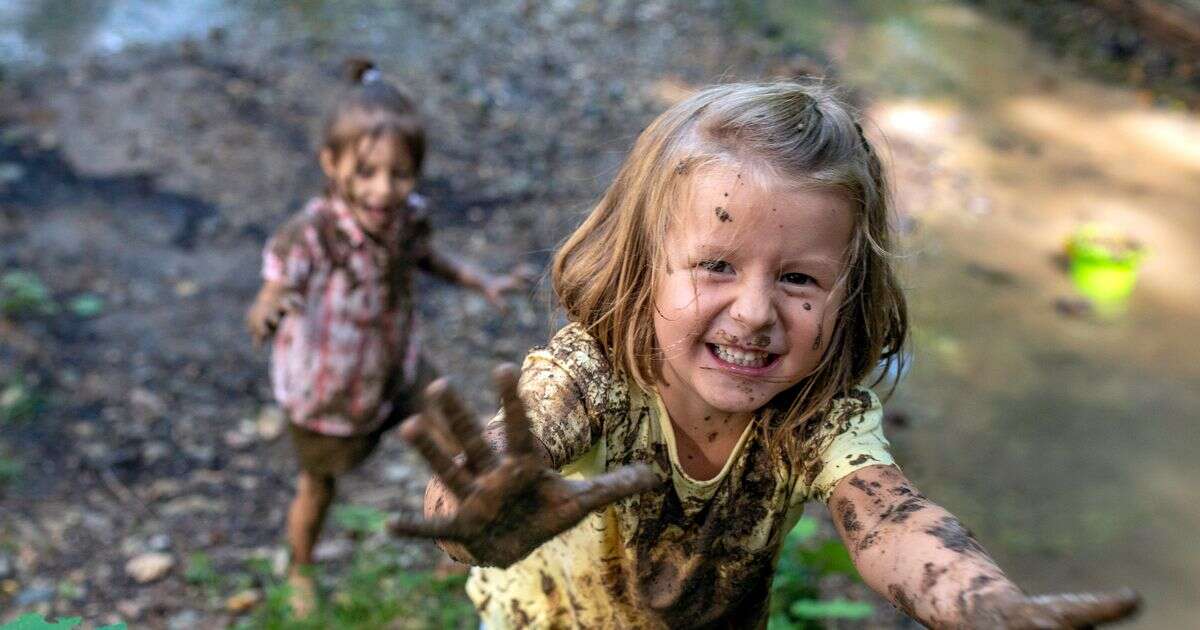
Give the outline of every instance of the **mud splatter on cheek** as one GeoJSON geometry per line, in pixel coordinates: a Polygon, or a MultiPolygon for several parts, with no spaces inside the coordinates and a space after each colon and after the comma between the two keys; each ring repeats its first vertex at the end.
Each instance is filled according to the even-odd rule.
{"type": "Polygon", "coordinates": [[[821,344],[823,337],[823,321],[818,324],[817,333],[811,348],[813,351],[818,350],[821,344]]]}
{"type": "Polygon", "coordinates": [[[755,347],[764,348],[770,345],[771,340],[770,336],[766,335],[755,335],[750,342],[751,347],[755,347]]]}
{"type": "Polygon", "coordinates": [[[732,222],[733,218],[729,212],[722,206],[718,206],[714,209],[714,213],[717,217],[722,223],[727,222],[732,222]]]}
{"type": "Polygon", "coordinates": [[[805,302],[803,305],[804,310],[807,311],[811,311],[812,307],[811,303],[805,302]]]}

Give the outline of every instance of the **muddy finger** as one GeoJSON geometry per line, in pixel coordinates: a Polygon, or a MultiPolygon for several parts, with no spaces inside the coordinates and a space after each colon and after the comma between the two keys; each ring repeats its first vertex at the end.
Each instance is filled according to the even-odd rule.
{"type": "Polygon", "coordinates": [[[404,421],[400,432],[402,437],[416,448],[421,455],[425,458],[433,472],[453,495],[460,499],[470,494],[473,486],[473,480],[470,474],[461,466],[457,464],[432,435],[433,426],[421,415],[414,415],[404,421]]]}
{"type": "Polygon", "coordinates": [[[454,519],[422,519],[417,517],[397,516],[388,521],[387,528],[390,534],[399,537],[437,539],[455,542],[460,542],[465,538],[462,534],[461,528],[454,519]]]}
{"type": "Polygon", "coordinates": [[[576,520],[596,509],[626,497],[653,489],[662,484],[663,480],[646,464],[637,464],[624,467],[589,480],[580,482],[575,496],[577,514],[571,514],[576,520]]]}
{"type": "Polygon", "coordinates": [[[1030,604],[1050,613],[1069,627],[1074,628],[1085,627],[1124,619],[1136,613],[1141,604],[1141,596],[1131,589],[1123,589],[1112,593],[1093,593],[1049,595],[1033,597],[1028,600],[1030,604]]]}
{"type": "Polygon", "coordinates": [[[506,363],[498,366],[493,370],[493,380],[500,395],[504,418],[505,434],[508,451],[513,454],[527,454],[533,452],[533,441],[529,429],[527,413],[524,405],[518,394],[519,369],[513,364],[506,363]]]}
{"type": "Polygon", "coordinates": [[[468,468],[476,473],[489,469],[495,465],[495,457],[491,449],[483,439],[483,429],[470,412],[457,396],[444,378],[439,378],[427,387],[425,393],[430,409],[444,421],[444,425],[463,448],[466,455],[468,468]]]}

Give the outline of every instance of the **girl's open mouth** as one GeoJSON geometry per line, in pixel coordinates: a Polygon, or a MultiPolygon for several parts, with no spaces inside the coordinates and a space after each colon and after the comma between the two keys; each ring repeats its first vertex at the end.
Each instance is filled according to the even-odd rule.
{"type": "Polygon", "coordinates": [[[741,373],[754,374],[766,372],[777,362],[781,355],[762,351],[750,350],[729,346],[710,343],[706,343],[707,348],[714,359],[722,366],[741,373]]]}

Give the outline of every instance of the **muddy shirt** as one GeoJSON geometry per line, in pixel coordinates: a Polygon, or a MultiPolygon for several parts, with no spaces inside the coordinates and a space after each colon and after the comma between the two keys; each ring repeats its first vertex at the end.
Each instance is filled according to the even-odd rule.
{"type": "Polygon", "coordinates": [[[390,393],[414,375],[419,352],[412,289],[415,264],[429,253],[430,227],[423,198],[412,194],[392,230],[378,240],[363,232],[342,201],[323,197],[314,199],[265,244],[262,275],[265,281],[279,283],[298,294],[303,302],[302,311],[285,315],[274,337],[271,364],[273,392],[294,423],[322,434],[344,436],[367,433],[381,424],[391,410],[390,393]]]}
{"type": "Polygon", "coordinates": [[[881,428],[882,411],[877,397],[864,389],[836,401],[829,412],[796,430],[800,446],[794,463],[787,455],[770,455],[765,432],[781,414],[762,409],[748,425],[721,471],[711,481],[692,480],[681,468],[668,415],[659,396],[613,373],[598,344],[576,323],[559,330],[547,348],[533,350],[525,360],[520,383],[521,395],[529,409],[532,430],[549,452],[553,466],[570,478],[588,478],[630,463],[646,462],[671,483],[600,509],[507,569],[475,567],[466,587],[487,628],[592,628],[765,627],[770,584],[782,540],[801,515],[807,499],[827,500],[837,480],[860,467],[892,463],[881,428]]]}

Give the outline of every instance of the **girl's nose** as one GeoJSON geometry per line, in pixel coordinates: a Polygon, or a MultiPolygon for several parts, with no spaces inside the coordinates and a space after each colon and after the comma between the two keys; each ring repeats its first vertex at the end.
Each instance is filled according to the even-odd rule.
{"type": "Polygon", "coordinates": [[[730,309],[730,316],[751,331],[756,331],[772,326],[776,320],[776,313],[771,290],[762,283],[756,282],[747,282],[738,287],[738,293],[730,309]]]}

